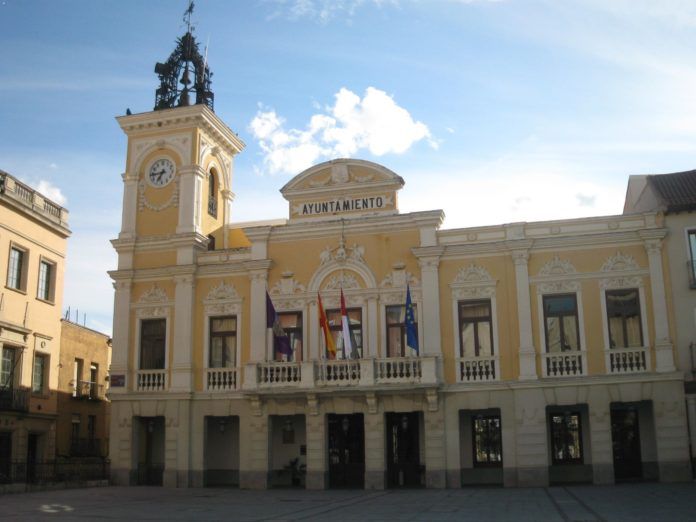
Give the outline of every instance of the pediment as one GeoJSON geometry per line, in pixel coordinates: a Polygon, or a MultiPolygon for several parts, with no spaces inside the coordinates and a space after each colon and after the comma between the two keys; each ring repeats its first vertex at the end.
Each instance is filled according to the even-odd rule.
{"type": "Polygon", "coordinates": [[[404,186],[404,180],[389,169],[369,161],[350,159],[338,159],[316,165],[304,171],[291,180],[281,189],[281,193],[289,203],[289,219],[311,219],[331,217],[356,217],[381,213],[398,213],[396,193],[404,186]]]}

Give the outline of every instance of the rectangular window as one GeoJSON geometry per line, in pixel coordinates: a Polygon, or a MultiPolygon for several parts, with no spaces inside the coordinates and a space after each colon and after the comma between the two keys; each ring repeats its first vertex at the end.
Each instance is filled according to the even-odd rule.
{"type": "Polygon", "coordinates": [[[90,398],[95,400],[99,398],[98,387],[98,365],[93,362],[90,366],[89,392],[90,398]]]}
{"type": "Polygon", "coordinates": [[[17,357],[17,351],[13,348],[4,346],[2,349],[2,360],[0,368],[0,387],[9,389],[14,387],[14,376],[16,371],[17,357]]]}
{"type": "MultiPolygon", "coordinates": [[[[359,308],[351,308],[346,311],[348,316],[349,330],[354,356],[358,358],[362,357],[362,349],[363,345],[362,336],[362,310],[359,308]]],[[[333,337],[336,348],[336,358],[341,359],[350,358],[350,354],[345,353],[342,328],[342,322],[341,311],[340,310],[328,310],[326,313],[331,333],[333,337]]]]}
{"type": "Polygon", "coordinates": [[[577,302],[575,293],[562,295],[544,296],[543,301],[546,341],[546,349],[548,353],[564,352],[569,351],[576,351],[580,349],[579,325],[577,311],[577,302]]]}
{"type": "Polygon", "coordinates": [[[54,279],[55,265],[41,259],[39,267],[39,276],[37,297],[45,301],[53,301],[54,297],[53,287],[54,287],[53,283],[54,279]]]}
{"type": "Polygon", "coordinates": [[[493,356],[493,347],[491,305],[490,300],[478,300],[476,301],[462,301],[458,303],[461,347],[460,357],[493,356]]]}
{"type": "Polygon", "coordinates": [[[95,439],[96,429],[96,416],[94,415],[88,415],[88,421],[87,425],[88,435],[89,440],[93,440],[95,439]]]}
{"type": "Polygon", "coordinates": [[[15,247],[11,247],[9,258],[7,280],[7,287],[20,290],[25,290],[24,277],[24,269],[27,256],[25,251],[15,247]]]}
{"type": "Polygon", "coordinates": [[[146,370],[149,369],[165,369],[165,363],[166,324],[166,319],[148,319],[141,321],[140,344],[140,369],[146,370]]]}
{"type": "Polygon", "coordinates": [[[277,314],[281,326],[285,333],[289,337],[290,347],[293,353],[289,356],[280,352],[274,347],[274,361],[291,361],[298,362],[302,361],[303,332],[302,327],[302,312],[282,312],[277,314]]]}
{"type": "MultiPolygon", "coordinates": [[[[405,321],[406,309],[405,305],[391,305],[386,307],[387,350],[387,357],[395,357],[416,356],[418,352],[406,346],[406,323],[405,321]]],[[[413,304],[414,319],[417,321],[417,306],[413,304]]],[[[418,330],[416,325],[416,336],[418,330]]]]}
{"type": "Polygon", "coordinates": [[[211,317],[210,320],[209,368],[232,368],[236,366],[236,359],[237,321],[236,316],[225,316],[223,317],[211,317]]]}
{"type": "Polygon", "coordinates": [[[575,464],[582,463],[583,459],[582,454],[582,433],[580,412],[574,410],[573,412],[553,413],[549,416],[550,425],[552,452],[552,460],[553,464],[575,464]]]}
{"type": "Polygon", "coordinates": [[[82,359],[76,358],[74,364],[74,372],[73,381],[74,385],[73,392],[73,397],[81,397],[83,385],[82,387],[83,364],[84,364],[82,359]]]}
{"type": "Polygon", "coordinates": [[[36,354],[34,358],[34,363],[32,381],[32,393],[44,393],[48,356],[44,355],[36,354]]]}
{"type": "Polygon", "coordinates": [[[474,459],[474,467],[481,467],[502,466],[502,448],[501,423],[500,416],[496,415],[489,416],[477,415],[472,420],[474,459]]]}
{"type": "Polygon", "coordinates": [[[73,446],[77,446],[79,440],[80,434],[80,429],[81,419],[80,414],[73,413],[72,416],[71,442],[73,446]]]}
{"type": "Polygon", "coordinates": [[[616,290],[606,291],[606,304],[610,343],[611,348],[643,347],[643,343],[639,293],[637,289],[616,290]]]}

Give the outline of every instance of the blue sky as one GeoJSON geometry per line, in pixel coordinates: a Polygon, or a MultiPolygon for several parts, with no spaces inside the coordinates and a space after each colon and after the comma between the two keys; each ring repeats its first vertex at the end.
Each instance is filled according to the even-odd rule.
{"type": "MultiPolygon", "coordinates": [[[[194,20],[199,43],[209,42],[208,61],[212,69],[216,113],[247,142],[247,149],[236,159],[233,221],[287,217],[287,206],[277,190],[307,165],[337,156],[350,156],[379,162],[406,178],[400,198],[401,211],[443,208],[446,228],[620,213],[628,175],[679,171],[696,168],[696,3],[668,0],[657,2],[613,0],[560,1],[490,0],[266,0],[250,1],[197,0],[194,20]]],[[[157,83],[153,64],[166,59],[184,30],[185,0],[63,0],[0,0],[0,167],[68,206],[73,234],[69,242],[64,306],[87,314],[87,326],[111,332],[112,290],[106,271],[117,264],[109,241],[119,230],[125,139],[114,119],[129,107],[134,113],[152,110],[157,83]]]]}

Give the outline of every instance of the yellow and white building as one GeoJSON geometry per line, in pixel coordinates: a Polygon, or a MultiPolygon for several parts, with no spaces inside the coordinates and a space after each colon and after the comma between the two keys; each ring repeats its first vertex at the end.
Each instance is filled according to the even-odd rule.
{"type": "Polygon", "coordinates": [[[400,213],[397,198],[405,180],[383,166],[361,160],[339,159],[308,168],[280,189],[288,204],[288,219],[234,224],[233,161],[245,144],[207,105],[199,104],[119,117],[118,122],[128,138],[121,233],[113,242],[119,265],[111,274],[115,288],[113,347],[109,396],[112,401],[110,448],[112,479],[117,484],[156,483],[181,487],[223,484],[252,488],[293,485],[315,488],[457,487],[484,483],[523,486],[568,482],[610,483],[626,479],[686,480],[691,477],[683,373],[676,371],[669,274],[663,243],[667,232],[661,213],[649,213],[442,230],[443,211],[400,213]],[[340,336],[339,291],[345,294],[352,333],[361,357],[344,359],[329,359],[319,327],[318,294],[338,340],[340,336]],[[267,291],[292,342],[293,356],[274,353],[272,335],[265,325],[267,291]],[[405,348],[404,302],[408,284],[417,310],[419,352],[405,348]]]}
{"type": "Polygon", "coordinates": [[[0,274],[3,279],[0,296],[0,485],[20,479],[29,479],[35,468],[27,465],[53,459],[55,454],[59,364],[60,360],[61,311],[66,245],[70,233],[67,222],[68,211],[4,171],[0,171],[0,274]]]}

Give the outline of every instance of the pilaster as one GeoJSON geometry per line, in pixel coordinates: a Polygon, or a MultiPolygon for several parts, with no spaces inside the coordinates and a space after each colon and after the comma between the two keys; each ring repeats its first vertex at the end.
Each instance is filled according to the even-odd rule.
{"type": "Polygon", "coordinates": [[[205,173],[201,167],[196,164],[178,168],[179,184],[180,195],[190,195],[193,197],[179,197],[179,206],[178,225],[176,229],[177,234],[184,233],[200,233],[201,205],[201,191],[202,183],[205,173]]]}
{"type": "Polygon", "coordinates": [[[673,346],[669,334],[669,326],[665,295],[664,276],[662,262],[662,241],[663,231],[659,237],[654,237],[656,231],[645,231],[650,233],[643,234],[645,247],[648,254],[652,299],[655,336],[656,372],[670,372],[675,370],[673,350],[673,346]]]}
{"type": "Polygon", "coordinates": [[[547,487],[549,482],[548,463],[548,452],[546,410],[546,403],[542,389],[537,388],[515,390],[515,422],[517,469],[517,487],[547,487]]]}
{"type": "Polygon", "coordinates": [[[122,224],[119,239],[131,239],[135,238],[136,232],[136,218],[138,194],[138,182],[137,175],[126,171],[122,176],[124,186],[123,197],[122,224]]]}
{"type": "Polygon", "coordinates": [[[266,360],[267,353],[266,344],[266,295],[268,271],[268,267],[252,269],[249,273],[249,278],[251,282],[250,297],[250,337],[251,343],[250,358],[250,362],[262,362],[266,360]]]}
{"type": "Polygon", "coordinates": [[[520,369],[519,380],[537,379],[536,358],[536,352],[533,341],[528,269],[529,249],[518,249],[512,251],[512,256],[515,267],[518,320],[519,330],[519,363],[520,369]]]}
{"type": "Polygon", "coordinates": [[[447,454],[445,442],[445,417],[442,405],[437,410],[428,408],[423,412],[424,422],[425,444],[425,456],[426,488],[446,488],[446,476],[447,454]]]}
{"type": "Polygon", "coordinates": [[[240,422],[240,488],[245,489],[266,489],[268,485],[269,453],[269,429],[268,416],[264,414],[258,415],[253,414],[247,418],[245,422],[240,422]]]}
{"type": "Polygon", "coordinates": [[[378,410],[374,413],[366,413],[364,417],[365,429],[365,490],[374,489],[380,490],[385,488],[386,471],[385,464],[385,432],[384,413],[378,410]]]}
{"type": "Polygon", "coordinates": [[[111,365],[109,370],[111,375],[124,375],[126,379],[124,386],[111,386],[109,390],[109,395],[123,394],[127,392],[133,381],[133,375],[129,370],[128,364],[130,347],[129,339],[130,319],[131,287],[131,279],[114,281],[113,286],[115,290],[114,305],[113,332],[111,365]]]}
{"type": "Polygon", "coordinates": [[[327,471],[326,424],[324,415],[310,414],[305,415],[306,423],[306,436],[307,450],[306,461],[307,465],[306,482],[306,489],[326,489],[327,471]]]}
{"type": "Polygon", "coordinates": [[[591,458],[594,484],[614,484],[613,451],[610,404],[607,400],[610,391],[605,386],[597,385],[588,388],[589,426],[590,434],[591,458]]]}
{"type": "Polygon", "coordinates": [[[195,289],[194,274],[187,274],[173,277],[176,286],[175,295],[173,352],[170,387],[170,392],[191,392],[193,383],[192,363],[193,320],[195,289]]]}
{"type": "Polygon", "coordinates": [[[429,247],[423,249],[417,254],[421,272],[421,283],[423,315],[423,337],[424,343],[420,355],[442,356],[440,316],[439,285],[439,266],[440,258],[444,250],[442,247],[429,247]]]}

